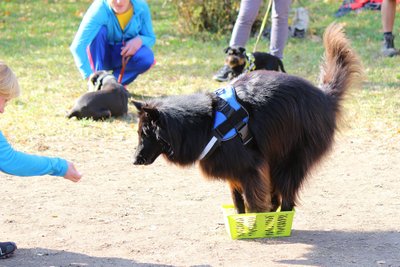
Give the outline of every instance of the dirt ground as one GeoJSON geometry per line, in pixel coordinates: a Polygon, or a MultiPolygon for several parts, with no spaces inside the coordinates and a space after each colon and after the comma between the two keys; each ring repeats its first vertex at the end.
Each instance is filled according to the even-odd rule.
{"type": "Polygon", "coordinates": [[[0,200],[1,206],[0,213],[1,241],[10,240],[16,242],[19,248],[13,257],[0,261],[0,267],[50,266],[276,266],[400,266],[400,133],[396,131],[387,135],[383,134],[349,130],[339,134],[333,150],[321,165],[313,172],[301,193],[301,205],[297,207],[291,237],[268,239],[242,240],[231,240],[226,232],[221,207],[225,203],[231,203],[228,187],[225,183],[205,181],[196,166],[184,170],[168,164],[160,157],[152,166],[134,166],[131,162],[137,138],[133,128],[131,137],[125,140],[93,138],[64,140],[44,139],[48,149],[42,154],[61,155],[76,162],[85,177],[77,184],[55,177],[19,178],[1,174],[0,200]]]}

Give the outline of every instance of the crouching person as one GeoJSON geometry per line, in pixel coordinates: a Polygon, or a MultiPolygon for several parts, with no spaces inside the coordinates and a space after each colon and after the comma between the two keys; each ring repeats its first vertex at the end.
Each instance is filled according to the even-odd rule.
{"type": "Polygon", "coordinates": [[[155,62],[153,52],[151,49],[155,42],[155,36],[152,25],[150,10],[145,0],[95,0],[90,6],[83,18],[78,30],[70,47],[72,53],[76,64],[84,79],[88,79],[91,74],[97,71],[102,70],[112,71],[116,78],[123,74],[121,83],[125,86],[135,80],[139,74],[141,74],[148,70],[155,62]],[[123,67],[123,61],[127,62],[125,67],[123,67]]]}

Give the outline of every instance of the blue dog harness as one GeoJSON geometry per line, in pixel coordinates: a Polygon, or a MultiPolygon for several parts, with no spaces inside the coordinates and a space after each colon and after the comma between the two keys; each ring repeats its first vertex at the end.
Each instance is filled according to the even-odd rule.
{"type": "Polygon", "coordinates": [[[249,131],[248,126],[249,115],[247,111],[237,100],[235,90],[233,86],[227,86],[227,87],[218,89],[214,92],[217,96],[217,105],[215,113],[213,128],[213,136],[200,155],[199,160],[203,159],[210,154],[223,142],[230,140],[238,135],[241,139],[243,144],[245,145],[251,141],[252,137],[249,131]]]}

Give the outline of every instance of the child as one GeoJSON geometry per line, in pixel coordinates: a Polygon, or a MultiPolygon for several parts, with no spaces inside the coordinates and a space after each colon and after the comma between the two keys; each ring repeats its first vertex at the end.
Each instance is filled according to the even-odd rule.
{"type": "Polygon", "coordinates": [[[154,54],[151,49],[155,43],[156,39],[153,29],[150,9],[146,1],[138,0],[94,0],[91,4],[84,16],[78,30],[70,47],[72,53],[76,64],[83,78],[88,79],[90,75],[96,71],[102,70],[113,71],[113,75],[117,78],[123,74],[123,77],[121,82],[124,86],[129,84],[137,78],[137,76],[147,71],[154,63],[154,54]],[[122,72],[123,59],[126,60],[130,58],[122,72]]]}
{"type": "MultiPolygon", "coordinates": [[[[6,173],[18,176],[34,176],[45,175],[60,176],[65,178],[74,182],[78,182],[82,175],[75,169],[74,164],[65,160],[65,159],[41,156],[33,155],[14,150],[7,141],[0,129],[0,171],[6,173]]],[[[20,94],[20,90],[17,78],[12,71],[4,62],[0,61],[0,114],[4,113],[5,107],[8,101],[16,97],[20,94]]],[[[17,248],[14,242],[0,242],[0,259],[9,257],[17,248]]]]}

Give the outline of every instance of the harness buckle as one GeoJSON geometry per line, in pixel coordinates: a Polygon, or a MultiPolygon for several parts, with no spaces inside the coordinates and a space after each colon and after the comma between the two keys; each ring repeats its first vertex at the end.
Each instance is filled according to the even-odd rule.
{"type": "Polygon", "coordinates": [[[242,141],[244,145],[248,144],[252,139],[252,135],[250,135],[248,125],[249,124],[242,121],[241,122],[241,123],[237,125],[236,129],[238,134],[242,141]]]}

